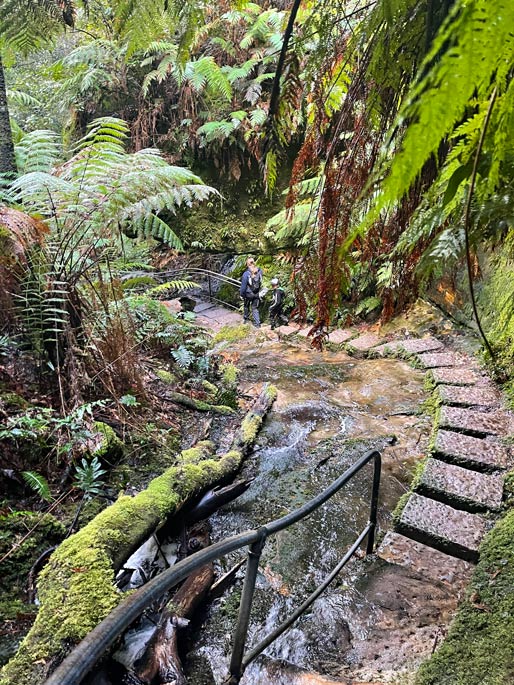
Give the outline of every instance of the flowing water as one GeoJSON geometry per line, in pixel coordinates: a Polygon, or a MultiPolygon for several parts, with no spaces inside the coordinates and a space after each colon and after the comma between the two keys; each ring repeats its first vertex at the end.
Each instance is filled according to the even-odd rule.
{"type": "MultiPolygon", "coordinates": [[[[271,381],[279,390],[278,399],[241,474],[254,479],[246,493],[211,517],[213,541],[262,524],[292,511],[324,489],[368,449],[377,448],[384,452],[379,515],[380,526],[386,528],[392,509],[410,481],[412,469],[426,447],[430,421],[419,413],[424,396],[422,374],[402,362],[393,360],[355,360],[340,352],[317,352],[268,340],[256,350],[241,346],[239,364],[242,369],[244,392],[256,394],[262,381],[271,381]]],[[[284,619],[311,593],[342,557],[368,520],[372,468],[371,463],[331,500],[306,519],[268,540],[261,558],[247,646],[254,645],[284,619]]],[[[302,671],[337,677],[353,660],[352,643],[364,640],[375,611],[366,600],[364,590],[371,567],[369,560],[354,557],[333,584],[297,622],[248,667],[241,683],[248,684],[308,682],[301,677],[302,671]]],[[[235,584],[208,609],[190,644],[186,662],[191,684],[221,683],[226,676],[244,571],[240,571],[235,584]]],[[[218,567],[222,574],[241,558],[241,552],[230,555],[218,567]]]]}

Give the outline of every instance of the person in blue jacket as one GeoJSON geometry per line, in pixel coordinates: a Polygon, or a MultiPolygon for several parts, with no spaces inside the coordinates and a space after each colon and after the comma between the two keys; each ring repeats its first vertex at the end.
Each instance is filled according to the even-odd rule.
{"type": "Polygon", "coordinates": [[[262,285],[262,273],[261,269],[257,267],[253,258],[249,257],[246,262],[247,268],[242,277],[240,290],[240,294],[243,299],[244,307],[244,322],[250,321],[252,317],[254,327],[260,327],[260,322],[258,306],[260,302],[259,295],[262,285]]]}

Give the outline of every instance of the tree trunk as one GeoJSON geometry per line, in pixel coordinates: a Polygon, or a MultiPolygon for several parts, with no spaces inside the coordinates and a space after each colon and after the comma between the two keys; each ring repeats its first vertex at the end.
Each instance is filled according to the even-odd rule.
{"type": "Polygon", "coordinates": [[[14,151],[14,147],[11,130],[7,99],[4,69],[1,56],[0,54],[0,175],[8,175],[14,177],[17,173],[17,169],[14,151]]]}

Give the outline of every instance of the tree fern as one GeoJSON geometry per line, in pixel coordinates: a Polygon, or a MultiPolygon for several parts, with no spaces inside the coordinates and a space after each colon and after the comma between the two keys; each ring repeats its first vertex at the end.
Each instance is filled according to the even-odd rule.
{"type": "MultiPolygon", "coordinates": [[[[395,132],[404,120],[411,121],[401,141],[401,148],[395,152],[397,140],[392,136],[385,156],[390,157],[393,152],[392,162],[385,161],[378,173],[383,174],[385,168],[389,168],[388,176],[381,185],[381,192],[368,220],[375,218],[385,208],[389,207],[406,193],[416,179],[425,163],[437,150],[442,139],[451,132],[464,115],[472,97],[485,103],[495,85],[503,98],[503,116],[512,110],[512,88],[505,88],[510,81],[508,75],[514,63],[514,4],[508,0],[477,0],[470,2],[459,0],[435,41],[420,72],[427,74],[415,83],[408,99],[400,112],[395,132]]],[[[495,147],[495,170],[503,157],[503,149],[495,147]]]]}
{"type": "Polygon", "coordinates": [[[60,140],[55,132],[44,130],[36,130],[24,135],[15,147],[15,151],[18,170],[20,174],[26,174],[34,172],[48,172],[57,162],[62,154],[60,140]]]}

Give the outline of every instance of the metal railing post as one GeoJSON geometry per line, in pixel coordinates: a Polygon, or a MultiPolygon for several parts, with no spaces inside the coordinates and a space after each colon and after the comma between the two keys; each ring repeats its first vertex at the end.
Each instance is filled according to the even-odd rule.
{"type": "Polygon", "coordinates": [[[234,640],[229,671],[229,677],[225,684],[230,685],[238,685],[243,674],[242,663],[249,623],[252,603],[254,594],[259,561],[266,539],[268,531],[264,527],[259,530],[260,538],[250,546],[248,557],[246,573],[241,596],[238,619],[234,634],[234,640]]]}
{"type": "Polygon", "coordinates": [[[209,273],[208,276],[208,283],[209,299],[211,302],[212,298],[212,294],[211,281],[211,277],[209,273]]]}
{"type": "Polygon", "coordinates": [[[374,542],[377,520],[378,504],[379,490],[381,475],[381,456],[379,452],[376,452],[374,456],[374,463],[373,480],[371,502],[369,524],[370,522],[370,529],[367,541],[366,554],[368,555],[373,552],[374,542]]]}

